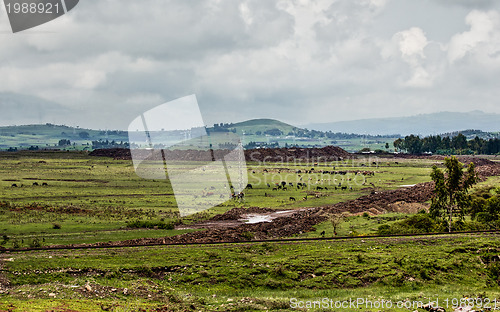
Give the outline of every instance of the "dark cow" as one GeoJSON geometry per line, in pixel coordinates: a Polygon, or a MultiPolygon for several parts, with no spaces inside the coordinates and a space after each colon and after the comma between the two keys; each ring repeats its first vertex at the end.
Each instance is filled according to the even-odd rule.
{"type": "Polygon", "coordinates": [[[37,182],[33,182],[33,186],[39,186],[39,184],[37,182]]]}
{"type": "Polygon", "coordinates": [[[289,197],[289,200],[291,201],[295,201],[297,200],[293,197],[289,197]]]}
{"type": "Polygon", "coordinates": [[[247,184],[246,188],[249,189],[253,189],[253,188],[252,184],[247,184]]]}
{"type": "Polygon", "coordinates": [[[287,187],[282,187],[282,190],[285,190],[283,191],[287,190],[287,187]]]}
{"type": "Polygon", "coordinates": [[[323,237],[324,237],[326,233],[324,232],[326,231],[323,231],[319,234],[323,237]]]}
{"type": "Polygon", "coordinates": [[[17,184],[12,184],[11,187],[18,187],[17,184]]]}
{"type": "Polygon", "coordinates": [[[323,190],[323,187],[318,186],[317,185],[316,190],[323,190]]]}
{"type": "Polygon", "coordinates": [[[42,186],[48,186],[48,185],[45,181],[44,183],[43,181],[42,186]]]}
{"type": "Polygon", "coordinates": [[[278,189],[277,188],[273,188],[272,191],[277,191],[278,189]]]}
{"type": "Polygon", "coordinates": [[[341,190],[347,190],[347,186],[343,186],[342,185],[341,190]]]}

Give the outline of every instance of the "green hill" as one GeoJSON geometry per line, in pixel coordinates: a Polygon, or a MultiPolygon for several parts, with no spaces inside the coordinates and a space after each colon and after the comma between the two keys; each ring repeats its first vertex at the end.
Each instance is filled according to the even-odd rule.
{"type": "Polygon", "coordinates": [[[285,135],[298,129],[298,128],[283,122],[277,120],[271,119],[254,119],[238,123],[232,124],[231,128],[235,128],[237,133],[240,134],[244,133],[247,134],[255,134],[259,132],[263,134],[266,132],[269,132],[276,129],[280,131],[285,135]]]}
{"type": "Polygon", "coordinates": [[[70,146],[59,146],[59,140],[68,140],[74,148],[84,149],[86,147],[91,147],[92,141],[106,140],[110,141],[114,141],[118,143],[128,141],[128,136],[126,131],[115,131],[97,130],[78,128],[61,125],[55,125],[49,123],[45,124],[16,126],[8,126],[0,127],[0,149],[17,148],[25,149],[30,147],[49,148],[58,148],[63,147],[67,148],[70,146]]]}

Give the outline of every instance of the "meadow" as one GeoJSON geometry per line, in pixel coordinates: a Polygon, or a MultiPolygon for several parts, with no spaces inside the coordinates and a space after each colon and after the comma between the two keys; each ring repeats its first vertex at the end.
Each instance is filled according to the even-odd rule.
{"type": "MultiPolygon", "coordinates": [[[[167,236],[182,233],[175,230],[135,230],[127,228],[127,224],[136,220],[146,220],[162,223],[180,223],[175,200],[169,180],[153,180],[143,179],[136,175],[131,160],[114,160],[110,158],[90,157],[84,152],[0,152],[0,206],[0,235],[6,236],[3,246],[29,246],[35,238],[43,245],[80,243],[104,241],[167,236]]],[[[397,188],[406,185],[429,181],[430,166],[434,162],[427,160],[407,160],[403,162],[377,158],[368,158],[316,164],[304,162],[288,163],[247,163],[248,183],[252,185],[252,189],[246,188],[244,201],[230,200],[204,212],[183,218],[181,222],[187,224],[207,219],[236,207],[265,207],[284,210],[329,205],[353,199],[371,192],[397,188]],[[349,171],[344,175],[320,174],[322,170],[333,171],[333,165],[339,171],[349,171]],[[282,181],[287,181],[288,190],[271,190],[282,181]],[[374,177],[357,175],[348,172],[375,171],[374,177]],[[296,188],[297,182],[306,183],[308,187],[296,188]],[[341,190],[339,185],[348,186],[349,190],[341,190]],[[314,172],[304,173],[314,167],[314,172]],[[328,189],[317,190],[318,186],[328,189]],[[297,199],[291,202],[290,197],[297,199]]]]}

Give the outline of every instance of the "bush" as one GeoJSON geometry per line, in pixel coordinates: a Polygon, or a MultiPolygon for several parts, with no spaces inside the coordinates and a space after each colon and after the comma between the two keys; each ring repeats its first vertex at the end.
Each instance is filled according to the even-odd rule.
{"type": "Polygon", "coordinates": [[[428,214],[426,213],[419,213],[413,215],[410,217],[403,220],[390,225],[385,224],[378,227],[378,235],[401,234],[426,233],[433,232],[437,232],[442,231],[442,224],[439,223],[428,214]]]}
{"type": "Polygon", "coordinates": [[[254,234],[250,232],[242,232],[240,235],[244,238],[248,240],[252,240],[254,238],[254,234]]]}
{"type": "Polygon", "coordinates": [[[173,230],[175,226],[171,223],[166,223],[162,221],[153,221],[139,220],[135,220],[137,221],[128,222],[127,225],[128,228],[145,228],[152,229],[156,228],[158,229],[173,230]]]}
{"type": "Polygon", "coordinates": [[[41,242],[39,238],[35,238],[30,242],[29,246],[32,248],[34,248],[41,247],[41,242]]]}

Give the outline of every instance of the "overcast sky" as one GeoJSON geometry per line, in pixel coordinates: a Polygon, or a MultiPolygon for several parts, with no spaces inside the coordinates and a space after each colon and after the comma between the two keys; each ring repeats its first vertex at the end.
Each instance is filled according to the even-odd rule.
{"type": "Polygon", "coordinates": [[[500,1],[490,0],[319,0],[315,1],[229,0],[82,0],[72,11],[56,20],[24,32],[12,34],[3,4],[0,11],[0,99],[5,113],[0,112],[0,124],[14,124],[26,121],[26,116],[38,121],[105,129],[124,129],[140,114],[167,101],[196,93],[206,123],[240,121],[255,118],[274,118],[297,125],[311,123],[381,117],[405,116],[442,111],[463,111],[479,110],[500,114],[500,1]],[[20,105],[26,98],[19,95],[37,97],[44,100],[29,99],[31,104],[20,105]],[[61,105],[60,114],[53,108],[61,105]]]}

